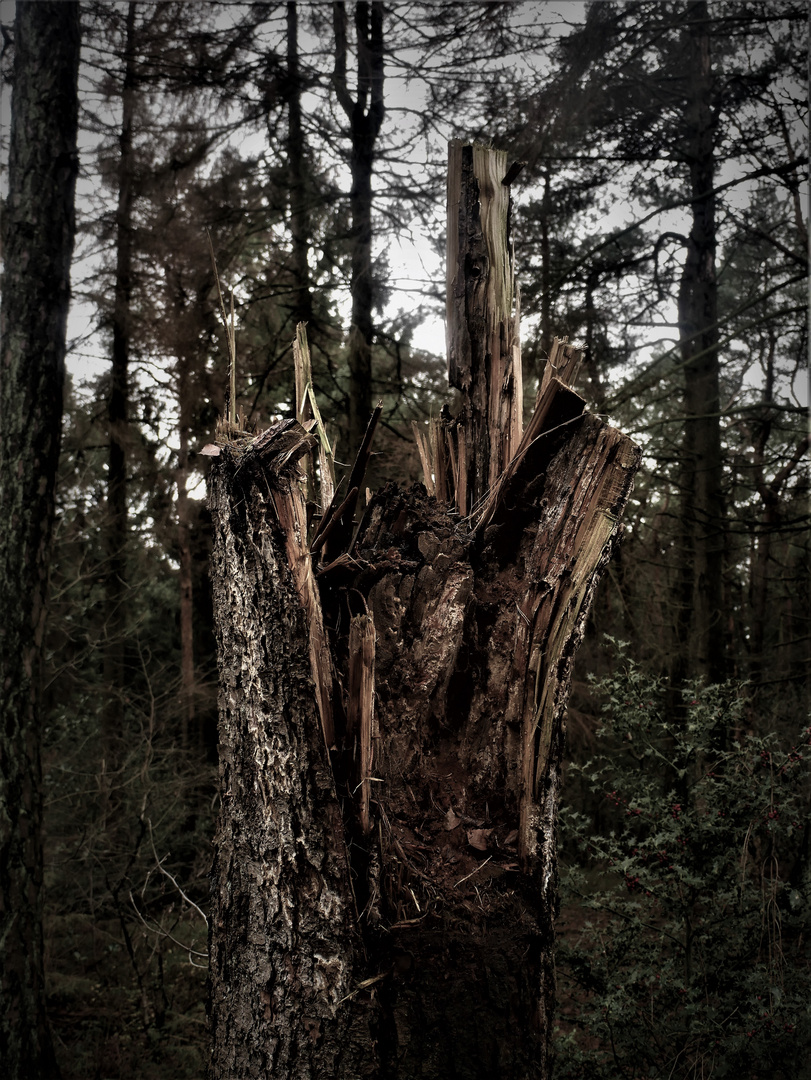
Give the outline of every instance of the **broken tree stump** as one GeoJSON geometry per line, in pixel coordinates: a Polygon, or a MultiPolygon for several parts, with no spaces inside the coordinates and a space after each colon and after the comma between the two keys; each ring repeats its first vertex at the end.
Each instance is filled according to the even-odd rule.
{"type": "Polygon", "coordinates": [[[285,421],[255,438],[232,434],[213,466],[210,485],[216,540],[212,570],[219,651],[222,804],[213,874],[211,973],[212,1079],[272,1075],[279,1078],[546,1077],[554,988],[555,829],[566,705],[574,659],[600,574],[610,557],[640,455],[629,439],[591,414],[569,383],[581,353],[557,341],[524,428],[518,322],[509,228],[508,162],[498,151],[452,143],[449,174],[448,377],[466,396],[460,416],[444,413],[417,437],[426,482],[404,489],[390,484],[375,494],[356,527],[352,520],[374,431],[371,424],[346,490],[322,499],[322,517],[308,539],[299,460],[315,446],[314,422],[285,421]]]}

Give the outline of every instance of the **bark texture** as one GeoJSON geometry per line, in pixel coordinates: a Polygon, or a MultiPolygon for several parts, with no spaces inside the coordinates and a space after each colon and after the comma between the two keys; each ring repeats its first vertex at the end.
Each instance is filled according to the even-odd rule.
{"type": "Polygon", "coordinates": [[[356,949],[355,913],[341,816],[311,677],[309,638],[303,607],[288,556],[287,540],[279,525],[279,509],[290,502],[304,511],[297,461],[310,444],[302,428],[294,422],[269,431],[247,448],[228,445],[212,472],[210,504],[216,531],[212,566],[218,651],[221,658],[219,747],[222,808],[215,847],[210,945],[210,1018],[214,1043],[210,1075],[215,1078],[261,1076],[317,1077],[338,1075],[336,1063],[347,1034],[339,1003],[351,992],[356,949]]]}
{"type": "Polygon", "coordinates": [[[46,610],[48,559],[54,508],[54,489],[60,443],[69,270],[74,238],[73,202],[76,172],[77,82],[80,36],[77,3],[18,3],[15,22],[15,56],[8,194],[4,219],[5,269],[2,289],[0,383],[0,582],[0,840],[0,1061],[7,1080],[35,1080],[58,1075],[46,1022],[41,915],[42,872],[40,767],[40,659],[46,610]]]}
{"type": "Polygon", "coordinates": [[[334,495],[308,545],[299,458],[307,452],[318,420],[280,424],[258,437],[224,431],[210,482],[217,537],[214,570],[221,672],[222,812],[214,874],[212,973],[213,1077],[272,1074],[279,1077],[482,1078],[545,1079],[554,993],[555,829],[566,703],[574,657],[600,574],[611,554],[640,454],[627,438],[584,410],[584,402],[568,385],[581,359],[580,350],[556,341],[526,431],[515,408],[520,366],[507,234],[506,157],[482,148],[451,148],[470,165],[458,201],[479,216],[479,259],[459,258],[449,280],[450,341],[466,343],[448,362],[469,393],[481,393],[482,409],[442,415],[418,441],[427,484],[385,487],[373,497],[353,535],[351,516],[375,422],[371,423],[344,494],[334,495]],[[488,184],[493,205],[475,205],[488,184]]]}

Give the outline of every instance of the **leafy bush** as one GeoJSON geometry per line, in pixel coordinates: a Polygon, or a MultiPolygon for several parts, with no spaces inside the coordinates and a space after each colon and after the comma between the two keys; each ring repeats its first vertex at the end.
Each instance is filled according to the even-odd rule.
{"type": "Polygon", "coordinates": [[[806,932],[809,912],[808,809],[810,728],[787,750],[772,737],[744,735],[746,701],[734,686],[692,689],[680,703],[671,701],[663,685],[620,657],[624,671],[597,684],[604,702],[602,736],[609,749],[578,770],[592,791],[600,792],[613,820],[609,835],[595,835],[591,820],[565,805],[561,811],[562,899],[558,954],[561,1023],[557,1040],[556,1078],[671,1078],[706,1077],[793,1079],[806,1074],[811,1036],[811,966],[806,932]]]}

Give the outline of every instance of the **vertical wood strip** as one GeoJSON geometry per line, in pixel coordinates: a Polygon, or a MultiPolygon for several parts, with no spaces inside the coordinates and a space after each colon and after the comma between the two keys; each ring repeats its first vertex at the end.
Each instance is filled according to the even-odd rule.
{"type": "Polygon", "coordinates": [[[359,795],[359,817],[364,835],[368,835],[371,830],[371,813],[370,804],[372,771],[374,756],[374,702],[375,632],[373,620],[369,615],[358,615],[351,620],[349,639],[349,693],[347,723],[347,735],[356,739],[356,782],[359,795]]]}
{"type": "Polygon", "coordinates": [[[461,438],[466,440],[467,485],[469,502],[474,507],[496,481],[512,457],[521,435],[523,392],[515,280],[509,232],[510,188],[504,181],[508,174],[507,153],[476,144],[467,146],[455,139],[449,146],[446,326],[449,383],[467,395],[461,438]]]}

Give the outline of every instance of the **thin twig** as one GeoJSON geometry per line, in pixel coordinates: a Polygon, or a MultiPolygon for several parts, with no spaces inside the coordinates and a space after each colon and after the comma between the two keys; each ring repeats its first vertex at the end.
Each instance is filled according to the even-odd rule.
{"type": "Polygon", "coordinates": [[[139,919],[146,929],[151,933],[160,935],[168,939],[188,953],[190,957],[193,955],[208,959],[208,953],[193,949],[177,939],[160,925],[156,923],[156,927],[151,927],[140,912],[130,890],[129,895],[132,906],[139,919]]]}
{"type": "Polygon", "coordinates": [[[387,971],[362,981],[353,991],[346,995],[337,1002],[335,1006],[339,1005],[353,997],[359,992],[380,981],[388,976],[391,972],[387,971]]]}
{"type": "Polygon", "coordinates": [[[160,859],[158,858],[154,843],[152,831],[151,820],[147,818],[149,830],[150,842],[158,869],[171,881],[184,900],[199,913],[208,928],[208,918],[198,905],[187,896],[174,877],[164,868],[160,859]]]}
{"type": "Polygon", "coordinates": [[[453,887],[456,888],[465,881],[480,871],[492,858],[492,856],[490,856],[486,859],[470,873],[458,881],[453,887]]]}

